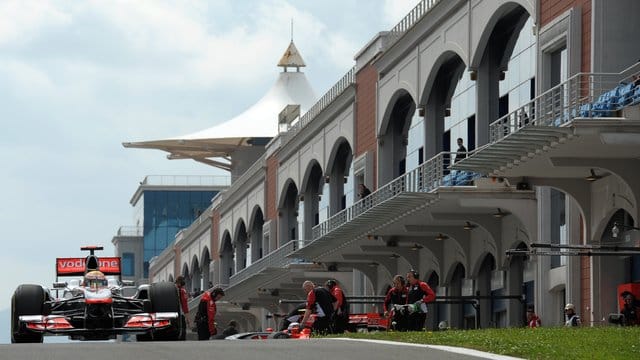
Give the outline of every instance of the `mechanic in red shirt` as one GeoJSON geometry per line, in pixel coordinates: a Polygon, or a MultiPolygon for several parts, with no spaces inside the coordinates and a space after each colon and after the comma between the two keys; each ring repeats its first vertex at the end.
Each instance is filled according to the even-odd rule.
{"type": "Polygon", "coordinates": [[[188,316],[189,312],[188,301],[188,296],[187,292],[185,288],[185,281],[183,276],[178,276],[175,281],[175,284],[178,289],[182,312],[181,316],[180,314],[182,325],[182,332],[180,336],[180,340],[186,340],[186,336],[187,330],[190,326],[190,322],[188,316]]]}
{"type": "Polygon", "coordinates": [[[325,284],[326,287],[337,300],[337,301],[333,303],[334,316],[333,319],[333,333],[344,333],[348,326],[349,322],[349,306],[345,295],[343,290],[339,287],[336,280],[330,278],[325,284]]]}
{"type": "Polygon", "coordinates": [[[196,321],[198,333],[198,340],[207,340],[218,333],[215,325],[215,317],[217,308],[216,305],[216,301],[220,300],[225,294],[221,287],[215,287],[209,291],[205,291],[202,295],[196,316],[196,321]]]}
{"type": "Polygon", "coordinates": [[[408,322],[409,330],[419,331],[423,329],[426,319],[427,308],[426,304],[434,301],[436,296],[434,291],[429,286],[427,283],[419,280],[419,273],[414,270],[410,270],[407,274],[408,285],[407,304],[414,304],[415,306],[414,311],[409,314],[408,322]]]}
{"type": "Polygon", "coordinates": [[[303,283],[303,288],[307,295],[307,301],[304,315],[300,324],[304,327],[313,312],[316,316],[313,325],[313,331],[319,334],[327,334],[331,333],[331,321],[333,314],[333,304],[336,300],[334,296],[324,287],[316,287],[314,283],[308,280],[303,283]]]}
{"type": "Polygon", "coordinates": [[[387,293],[383,305],[385,317],[391,317],[391,325],[394,330],[401,331],[406,331],[408,327],[407,323],[408,319],[406,311],[398,310],[394,309],[393,305],[403,305],[407,304],[407,299],[408,291],[404,277],[400,275],[395,275],[393,279],[393,286],[387,293]]]}

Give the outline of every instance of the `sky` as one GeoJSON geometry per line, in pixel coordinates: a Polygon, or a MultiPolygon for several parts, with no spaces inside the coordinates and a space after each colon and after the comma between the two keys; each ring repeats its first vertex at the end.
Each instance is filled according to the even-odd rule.
{"type": "Polygon", "coordinates": [[[0,182],[0,227],[3,231],[0,264],[4,284],[0,289],[0,313],[10,308],[11,296],[18,284],[31,283],[50,286],[55,279],[55,257],[85,256],[79,249],[82,245],[104,245],[106,255],[114,255],[111,239],[120,226],[133,226],[133,210],[128,201],[146,175],[227,175],[222,171],[191,160],[167,160],[166,153],[156,150],[124,149],[121,142],[162,139],[193,133],[231,119],[256,102],[274,83],[280,70],[276,64],[289,44],[293,19],[293,39],[307,66],[304,70],[317,94],[322,95],[355,64],[353,57],[377,32],[391,29],[417,4],[418,0],[336,0],[120,1],[46,1],[2,0],[0,4],[0,182]]]}

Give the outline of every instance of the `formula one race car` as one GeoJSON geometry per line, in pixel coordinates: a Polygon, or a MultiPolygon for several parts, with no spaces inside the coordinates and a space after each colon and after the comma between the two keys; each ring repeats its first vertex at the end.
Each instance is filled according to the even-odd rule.
{"type": "Polygon", "coordinates": [[[65,335],[74,340],[100,340],[115,339],[118,334],[136,334],[139,340],[178,340],[183,331],[179,295],[176,287],[173,283],[165,282],[148,285],[141,285],[133,296],[125,297],[122,293],[125,288],[118,279],[107,279],[104,275],[120,276],[120,257],[99,258],[93,252],[103,247],[89,246],[80,248],[91,252],[86,258],[57,258],[57,276],[82,276],[81,280],[70,281],[69,283],[56,281],[54,285],[56,296],[45,286],[26,284],[18,286],[12,298],[12,314],[11,325],[12,343],[32,343],[43,342],[43,335],[65,335]],[[63,295],[58,297],[61,290],[63,295]]]}

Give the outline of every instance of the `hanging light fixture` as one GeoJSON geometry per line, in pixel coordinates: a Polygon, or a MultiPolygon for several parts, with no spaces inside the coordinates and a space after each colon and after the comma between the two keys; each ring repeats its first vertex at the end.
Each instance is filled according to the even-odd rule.
{"type": "Polygon", "coordinates": [[[590,173],[589,175],[585,177],[585,181],[586,180],[590,182],[592,182],[601,179],[602,177],[601,175],[597,175],[592,167],[592,169],[591,170],[590,168],[590,173]]]}
{"type": "Polygon", "coordinates": [[[441,233],[439,233],[435,238],[435,240],[440,241],[442,241],[448,239],[448,236],[441,233]]]}
{"type": "Polygon", "coordinates": [[[476,229],[476,225],[472,224],[468,221],[464,223],[463,229],[469,231],[474,229],[475,227],[476,229]]]}
{"type": "Polygon", "coordinates": [[[396,259],[400,257],[398,254],[392,253],[389,257],[389,258],[394,259],[396,259]]]}
{"type": "Polygon", "coordinates": [[[414,251],[417,251],[423,248],[424,247],[416,243],[414,243],[414,244],[410,249],[414,251]]]}
{"type": "Polygon", "coordinates": [[[496,218],[502,218],[508,215],[509,215],[509,213],[501,210],[502,209],[498,208],[496,213],[493,213],[492,216],[496,218]]]}

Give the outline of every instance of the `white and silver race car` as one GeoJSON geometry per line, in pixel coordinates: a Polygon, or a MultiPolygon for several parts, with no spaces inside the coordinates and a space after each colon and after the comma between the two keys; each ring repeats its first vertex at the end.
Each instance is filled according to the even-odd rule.
{"type": "Polygon", "coordinates": [[[116,257],[98,258],[93,252],[104,249],[95,245],[80,248],[91,253],[85,258],[57,258],[57,276],[82,276],[81,280],[54,283],[55,297],[49,288],[39,285],[27,284],[19,285],[12,296],[12,312],[11,327],[12,343],[32,343],[43,342],[43,335],[65,335],[74,340],[100,340],[115,339],[118,334],[136,334],[139,341],[150,340],[179,340],[183,332],[187,330],[183,326],[179,295],[176,287],[173,283],[165,282],[139,286],[133,296],[124,296],[123,291],[133,288],[132,284],[123,283],[117,279],[107,279],[106,276],[120,276],[120,258],[116,257]],[[57,297],[61,291],[63,296],[57,297]]]}

